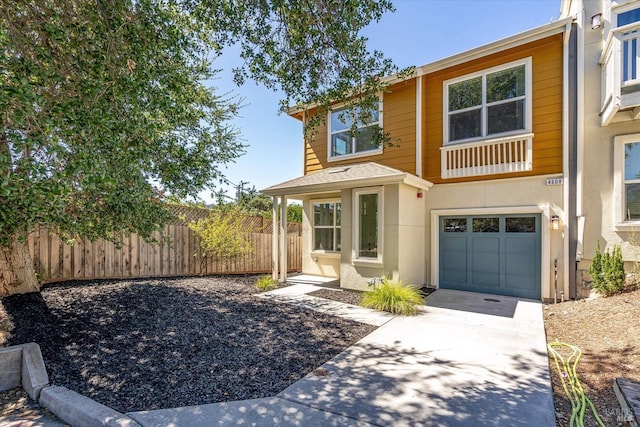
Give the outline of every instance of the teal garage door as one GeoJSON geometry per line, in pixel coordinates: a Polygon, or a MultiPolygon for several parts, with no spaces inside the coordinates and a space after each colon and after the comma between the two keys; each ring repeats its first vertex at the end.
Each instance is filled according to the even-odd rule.
{"type": "Polygon", "coordinates": [[[536,299],[541,298],[541,218],[539,214],[516,214],[512,215],[492,215],[450,216],[440,217],[440,225],[439,284],[441,288],[461,290],[536,299]]]}

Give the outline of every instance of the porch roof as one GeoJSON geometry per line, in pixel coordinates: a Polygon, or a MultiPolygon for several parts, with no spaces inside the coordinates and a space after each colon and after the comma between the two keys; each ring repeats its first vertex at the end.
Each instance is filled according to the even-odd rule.
{"type": "Polygon", "coordinates": [[[402,183],[423,190],[427,190],[434,184],[411,174],[373,162],[363,163],[331,167],[278,184],[274,185],[262,190],[264,194],[272,196],[280,196],[299,195],[333,191],[351,188],[379,185],[402,183]]]}

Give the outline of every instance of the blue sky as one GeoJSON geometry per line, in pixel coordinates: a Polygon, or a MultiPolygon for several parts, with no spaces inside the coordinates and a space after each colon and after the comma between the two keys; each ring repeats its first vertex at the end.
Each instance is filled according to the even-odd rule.
{"type": "MultiPolygon", "coordinates": [[[[492,42],[547,23],[559,16],[561,0],[394,0],[396,12],[386,14],[379,23],[372,24],[364,34],[369,40],[369,47],[381,51],[401,68],[413,65],[418,66],[492,42]]],[[[231,68],[238,63],[238,57],[231,52],[227,52],[214,62],[214,67],[222,70],[213,85],[222,93],[231,91],[244,99],[245,106],[234,123],[241,133],[244,143],[248,145],[245,155],[221,169],[232,183],[247,182],[259,189],[302,175],[303,157],[302,126],[299,121],[278,112],[280,95],[250,81],[238,88],[232,81],[231,68]]],[[[207,202],[211,202],[211,191],[199,195],[207,202]]],[[[229,189],[228,194],[234,196],[234,191],[229,189]]]]}

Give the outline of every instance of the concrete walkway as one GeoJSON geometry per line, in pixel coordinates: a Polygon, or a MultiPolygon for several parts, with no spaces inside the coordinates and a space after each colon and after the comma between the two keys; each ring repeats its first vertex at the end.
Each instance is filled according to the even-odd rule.
{"type": "MultiPolygon", "coordinates": [[[[322,366],[330,372],[325,376],[308,375],[274,397],[269,398],[127,414],[144,426],[197,426],[230,425],[273,426],[523,426],[554,427],[555,422],[541,306],[539,302],[455,291],[439,290],[428,297],[428,305],[415,317],[386,317],[378,329],[322,366]]],[[[293,286],[279,298],[269,295],[274,299],[308,306],[307,298],[297,298],[293,286]]],[[[312,291],[308,288],[298,288],[302,294],[312,291]]]]}

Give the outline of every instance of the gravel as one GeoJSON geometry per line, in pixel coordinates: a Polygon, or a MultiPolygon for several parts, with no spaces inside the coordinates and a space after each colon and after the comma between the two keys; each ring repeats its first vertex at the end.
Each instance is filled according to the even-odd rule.
{"type": "Polygon", "coordinates": [[[1,299],[10,321],[0,322],[0,326],[13,323],[6,345],[35,341],[40,345],[51,382],[76,391],[121,412],[156,409],[266,397],[276,394],[375,329],[371,326],[290,305],[256,298],[255,276],[160,279],[125,281],[70,282],[45,286],[41,292],[8,297],[1,299]]]}

